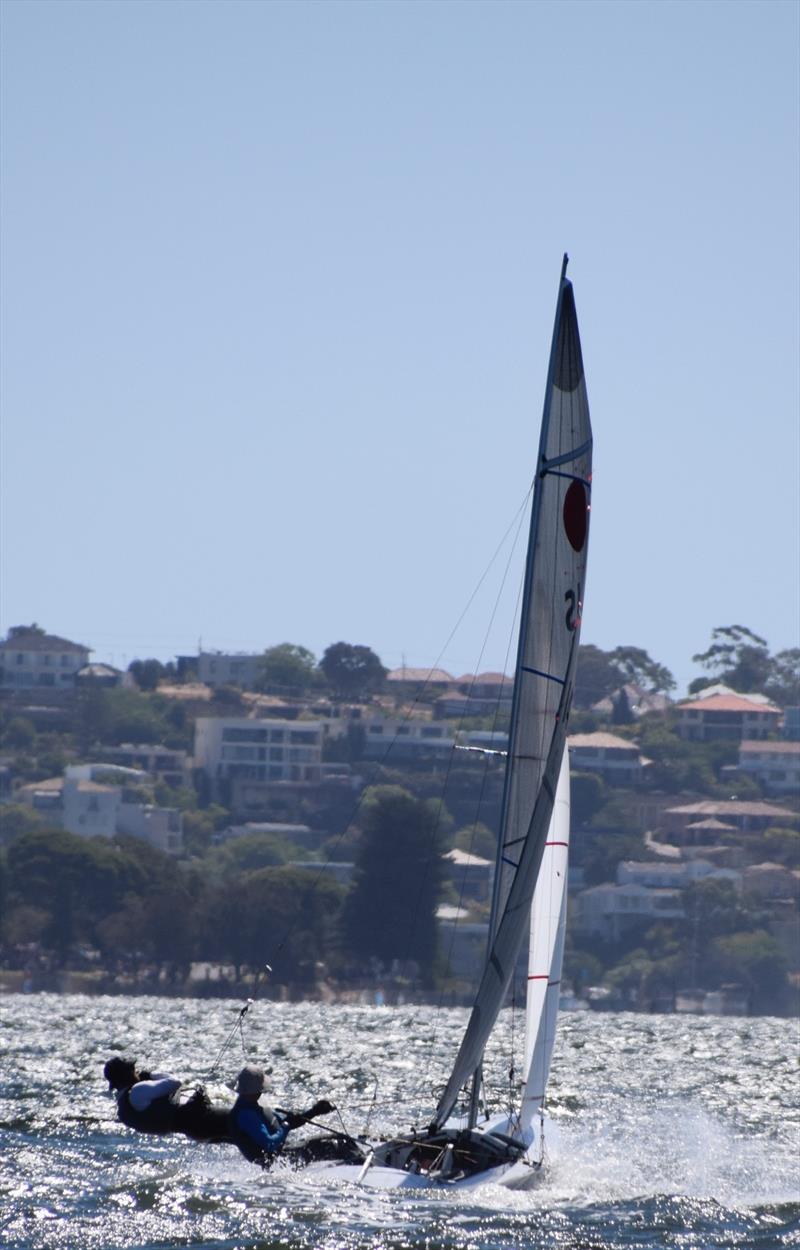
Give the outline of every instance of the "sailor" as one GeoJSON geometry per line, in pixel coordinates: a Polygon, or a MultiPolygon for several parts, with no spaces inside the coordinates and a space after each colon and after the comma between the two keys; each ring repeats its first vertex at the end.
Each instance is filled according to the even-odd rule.
{"type": "Polygon", "coordinates": [[[279,1154],[290,1131],[318,1115],[324,1115],[335,1109],[327,1100],[320,1100],[306,1112],[279,1112],[270,1107],[260,1105],[259,1098],[266,1088],[265,1074],[262,1068],[254,1065],[247,1065],[239,1073],[236,1085],[237,1099],[230,1113],[230,1138],[248,1160],[267,1168],[275,1156],[279,1154]]]}
{"type": "Polygon", "coordinates": [[[144,1133],[165,1134],[178,1131],[176,1095],[181,1086],[181,1081],[169,1075],[138,1071],[134,1060],[116,1056],[108,1060],[104,1067],[104,1075],[108,1082],[110,1089],[116,1093],[118,1118],[129,1127],[144,1133]]]}
{"type": "Polygon", "coordinates": [[[157,1134],[180,1133],[196,1141],[213,1142],[229,1142],[228,1108],[211,1104],[203,1085],[198,1086],[187,1100],[179,1102],[178,1095],[183,1083],[170,1075],[137,1071],[135,1061],[114,1056],[105,1065],[104,1074],[112,1090],[117,1092],[118,1118],[129,1127],[141,1132],[157,1134]]]}

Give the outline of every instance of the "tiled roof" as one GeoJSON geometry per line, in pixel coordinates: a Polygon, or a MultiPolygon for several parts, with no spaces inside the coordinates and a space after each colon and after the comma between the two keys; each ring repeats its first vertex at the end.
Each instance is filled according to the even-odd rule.
{"type": "Polygon", "coordinates": [[[454,679],[449,673],[444,670],[436,668],[432,669],[404,667],[390,671],[387,675],[387,681],[402,682],[431,683],[452,683],[454,679]]]}
{"type": "Polygon", "coordinates": [[[794,818],[794,814],[786,808],[760,801],[734,800],[705,800],[693,804],[677,806],[666,810],[672,814],[708,816],[720,815],[763,816],[777,816],[794,818]]]}
{"type": "Polygon", "coordinates": [[[736,694],[717,694],[704,699],[698,699],[678,704],[678,710],[697,710],[705,712],[739,712],[749,714],[765,714],[775,715],[781,710],[774,705],[768,704],[756,703],[744,696],[736,694]]]}

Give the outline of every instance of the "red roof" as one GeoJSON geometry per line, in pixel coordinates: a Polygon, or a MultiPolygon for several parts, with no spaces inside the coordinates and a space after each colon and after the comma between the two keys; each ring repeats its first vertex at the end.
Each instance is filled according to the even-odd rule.
{"type": "Polygon", "coordinates": [[[744,697],[735,694],[725,695],[721,694],[689,702],[678,704],[678,710],[697,710],[705,712],[740,712],[750,714],[768,714],[773,716],[779,713],[780,709],[773,705],[767,705],[755,703],[744,697]]]}

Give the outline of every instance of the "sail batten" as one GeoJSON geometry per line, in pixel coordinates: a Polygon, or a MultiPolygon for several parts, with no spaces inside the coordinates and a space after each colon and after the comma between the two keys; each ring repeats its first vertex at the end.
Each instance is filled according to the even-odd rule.
{"type": "Polygon", "coordinates": [[[462,1085],[478,1074],[485,1046],[505,997],[524,934],[548,836],[562,762],[577,659],[585,580],[591,470],[592,436],[572,284],[562,272],[555,318],[539,445],[524,582],[504,790],[486,964],[460,1050],[433,1120],[440,1127],[451,1114],[462,1085]]]}

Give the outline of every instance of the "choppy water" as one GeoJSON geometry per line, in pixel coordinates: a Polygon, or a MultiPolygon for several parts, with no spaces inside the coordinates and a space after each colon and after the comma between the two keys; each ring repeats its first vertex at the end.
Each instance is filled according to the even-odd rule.
{"type": "MultiPolygon", "coordinates": [[[[771,1019],[714,1019],[578,1013],[562,1016],[551,1081],[552,1111],[559,1140],[551,1139],[549,1164],[535,1189],[522,1193],[491,1187],[468,1194],[451,1191],[382,1193],[277,1167],[265,1175],[245,1162],[232,1147],[196,1145],[180,1138],[144,1138],[118,1124],[102,1078],[102,1063],[115,1048],[189,1079],[204,1078],[230,1032],[239,1005],[231,1002],[9,995],[0,1000],[0,1246],[15,1250],[149,1250],[190,1245],[235,1250],[358,1250],[548,1248],[668,1247],[683,1250],[800,1246],[800,1114],[797,1023],[771,1019]]],[[[462,1010],[263,1004],[254,1005],[245,1032],[249,1057],[271,1065],[277,1104],[302,1106],[325,1094],[343,1108],[348,1129],[360,1132],[380,1078],[370,1127],[399,1129],[424,1121],[466,1018],[462,1010]]],[[[506,1069],[511,1022],[507,1014],[492,1066],[499,1077],[506,1069]]],[[[220,1076],[231,1080],[243,1059],[238,1035],[224,1059],[220,1076]]]]}

